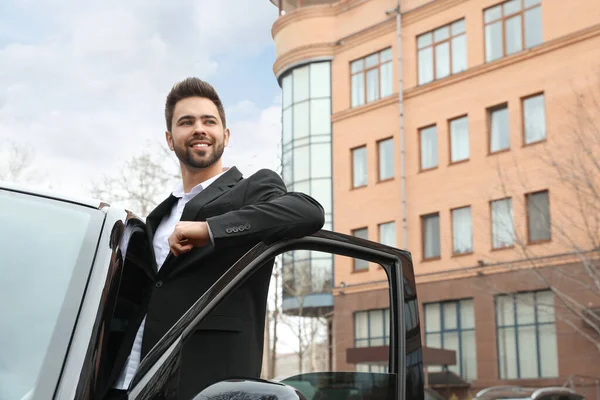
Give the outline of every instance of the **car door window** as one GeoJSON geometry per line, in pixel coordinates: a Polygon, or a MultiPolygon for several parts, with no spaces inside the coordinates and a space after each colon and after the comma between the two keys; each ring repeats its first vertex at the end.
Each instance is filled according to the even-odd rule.
{"type": "Polygon", "coordinates": [[[394,390],[395,381],[389,373],[390,351],[390,286],[386,271],[378,264],[369,262],[363,259],[315,251],[298,250],[284,253],[278,258],[277,267],[281,266],[281,297],[273,292],[270,308],[275,309],[275,302],[280,300],[277,314],[271,312],[269,337],[271,344],[267,371],[263,371],[263,377],[278,380],[295,387],[308,399],[334,398],[373,398],[373,393],[394,390]],[[276,324],[277,336],[273,337],[276,324]],[[277,343],[273,349],[273,340],[277,343]],[[334,274],[333,262],[336,266],[334,274]]]}
{"type": "MultiPolygon", "coordinates": [[[[298,390],[308,399],[335,398],[365,399],[370,398],[423,398],[423,385],[420,330],[416,306],[417,302],[412,265],[408,254],[379,244],[331,232],[320,232],[309,237],[281,242],[270,245],[259,244],[229,269],[199,300],[162,339],[142,362],[134,380],[130,399],[177,396],[173,388],[161,389],[159,381],[169,381],[168,374],[177,374],[186,356],[179,353],[204,324],[216,324],[223,313],[219,306],[228,296],[234,296],[244,282],[257,276],[266,262],[275,259],[275,266],[281,270],[279,285],[272,286],[271,291],[280,293],[279,301],[285,322],[278,322],[278,346],[274,376],[263,368],[262,377],[281,382],[298,390]],[[289,260],[294,261],[291,278],[289,260]],[[370,277],[365,283],[360,274],[370,277]],[[332,261],[336,267],[333,275],[332,261]]],[[[196,361],[210,366],[212,355],[196,361]]],[[[273,296],[267,300],[272,311],[273,296]]],[[[273,334],[273,325],[269,324],[269,335],[273,334]]],[[[228,324],[230,331],[236,324],[228,324]]]]}

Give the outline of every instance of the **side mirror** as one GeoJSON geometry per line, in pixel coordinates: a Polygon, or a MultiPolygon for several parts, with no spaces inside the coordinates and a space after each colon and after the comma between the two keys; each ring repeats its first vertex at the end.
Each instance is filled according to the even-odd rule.
{"type": "Polygon", "coordinates": [[[243,378],[241,379],[230,379],[216,383],[208,387],[196,396],[193,400],[220,400],[224,399],[249,400],[267,399],[270,400],[308,400],[301,393],[292,387],[284,384],[260,379],[243,378]]]}

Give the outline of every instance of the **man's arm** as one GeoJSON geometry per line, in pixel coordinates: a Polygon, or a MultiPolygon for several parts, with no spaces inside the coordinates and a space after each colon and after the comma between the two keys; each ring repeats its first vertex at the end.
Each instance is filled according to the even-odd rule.
{"type": "Polygon", "coordinates": [[[324,209],[315,199],[302,193],[288,192],[283,181],[274,171],[263,169],[249,178],[242,208],[221,215],[208,218],[205,222],[182,222],[178,223],[173,234],[169,239],[170,246],[175,255],[191,250],[193,246],[204,246],[212,242],[215,249],[231,246],[242,242],[252,241],[270,243],[283,239],[304,237],[318,231],[324,226],[324,209]]]}
{"type": "Polygon", "coordinates": [[[244,199],[244,207],[221,215],[208,218],[207,221],[213,236],[215,248],[229,245],[242,240],[262,241],[268,244],[283,239],[304,237],[318,231],[324,226],[324,209],[314,198],[302,193],[288,192],[283,181],[277,173],[267,169],[263,169],[250,177],[244,199]]]}

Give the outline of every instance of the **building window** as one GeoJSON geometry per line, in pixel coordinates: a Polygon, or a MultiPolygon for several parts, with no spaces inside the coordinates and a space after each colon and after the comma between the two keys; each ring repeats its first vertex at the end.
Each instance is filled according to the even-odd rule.
{"type": "Polygon", "coordinates": [[[453,74],[461,72],[467,69],[467,49],[465,29],[465,20],[461,19],[451,24],[446,25],[429,32],[422,34],[417,37],[418,54],[418,73],[419,85],[425,84],[437,79],[441,79],[453,74]]]}
{"type": "Polygon", "coordinates": [[[356,364],[356,372],[371,373],[388,373],[389,369],[387,364],[373,364],[360,363],[356,364]]]}
{"type": "Polygon", "coordinates": [[[523,99],[522,103],[523,113],[523,120],[524,140],[525,144],[530,144],[544,140],[546,137],[546,121],[545,114],[544,95],[540,94],[523,99]]]}
{"type": "Polygon", "coordinates": [[[352,150],[352,164],[353,184],[353,188],[363,187],[367,185],[367,159],[366,146],[361,146],[363,147],[356,148],[352,150]]]}
{"type": "Polygon", "coordinates": [[[419,133],[420,137],[420,166],[422,171],[434,168],[438,166],[438,151],[437,128],[436,125],[420,129],[419,133]]]}
{"type": "Polygon", "coordinates": [[[526,194],[527,210],[528,242],[533,243],[547,241],[551,239],[551,225],[549,205],[549,192],[547,190],[526,194]]]}
{"type": "Polygon", "coordinates": [[[397,247],[396,240],[396,222],[389,222],[387,223],[379,224],[379,242],[382,244],[393,247],[397,247]]]}
{"type": "Polygon", "coordinates": [[[450,138],[450,159],[452,163],[468,160],[470,155],[468,120],[468,116],[457,118],[450,120],[449,124],[450,138]]]}
{"type": "Polygon", "coordinates": [[[454,255],[468,254],[473,252],[472,216],[472,215],[471,206],[459,208],[451,210],[452,216],[453,251],[454,255]]]}
{"type": "Polygon", "coordinates": [[[422,238],[423,256],[424,260],[434,259],[439,258],[441,254],[440,237],[440,228],[439,213],[426,215],[421,217],[422,221],[422,238]]]}
{"type": "MultiPolygon", "coordinates": [[[[369,266],[368,261],[361,259],[354,258],[354,271],[358,271],[367,270],[369,266]]],[[[352,236],[368,240],[368,228],[364,227],[366,228],[361,228],[353,230],[352,232],[352,236]]]]}
{"type": "Polygon", "coordinates": [[[513,246],[515,235],[514,233],[513,218],[512,199],[508,198],[497,200],[491,202],[492,237],[493,248],[496,249],[504,248],[513,246]]]}
{"type": "Polygon", "coordinates": [[[392,51],[391,47],[363,58],[353,61],[350,66],[351,72],[351,102],[353,108],[382,98],[391,95],[393,90],[392,51]]]}
{"type": "Polygon", "coordinates": [[[378,177],[379,181],[383,181],[391,179],[394,177],[394,143],[393,138],[383,139],[385,140],[378,141],[378,160],[379,166],[378,177]]]}
{"type": "Polygon", "coordinates": [[[389,345],[390,319],[389,309],[378,309],[376,310],[360,311],[354,313],[354,321],[355,343],[355,348],[364,347],[376,347],[389,345]]]}
{"type": "Polygon", "coordinates": [[[488,109],[489,123],[489,153],[493,153],[506,150],[510,148],[509,125],[508,106],[504,104],[499,106],[488,109]]]}
{"type": "Polygon", "coordinates": [[[542,43],[542,33],[541,0],[509,0],[485,10],[484,11],[485,33],[485,41],[486,61],[489,62],[533,47],[542,43]]]}
{"type": "MultiPolygon", "coordinates": [[[[282,147],[281,162],[283,179],[290,190],[306,193],[317,199],[324,209],[325,218],[324,229],[331,230],[333,218],[332,200],[331,121],[331,69],[329,61],[321,61],[298,66],[288,71],[281,77],[282,99],[282,147]]],[[[286,300],[310,289],[316,292],[332,292],[333,256],[327,253],[292,251],[283,257],[284,278],[283,297],[286,304],[290,304],[286,300]]]]}
{"type": "Polygon", "coordinates": [[[468,380],[477,380],[477,370],[474,311],[473,304],[473,299],[464,299],[464,300],[424,304],[426,341],[426,347],[447,349],[456,351],[456,365],[449,366],[449,370],[468,380]]]}
{"type": "Polygon", "coordinates": [[[554,296],[551,290],[496,296],[497,335],[500,379],[521,379],[558,377],[558,365],[557,344],[554,309],[554,296]]]}

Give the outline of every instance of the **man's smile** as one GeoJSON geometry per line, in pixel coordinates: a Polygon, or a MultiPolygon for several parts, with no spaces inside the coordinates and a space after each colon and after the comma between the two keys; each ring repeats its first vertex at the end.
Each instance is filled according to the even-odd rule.
{"type": "Polygon", "coordinates": [[[211,144],[209,141],[192,141],[189,146],[195,149],[203,149],[208,147],[212,145],[211,144]]]}

